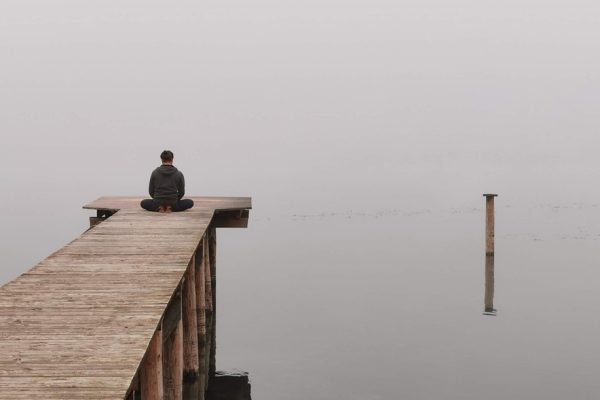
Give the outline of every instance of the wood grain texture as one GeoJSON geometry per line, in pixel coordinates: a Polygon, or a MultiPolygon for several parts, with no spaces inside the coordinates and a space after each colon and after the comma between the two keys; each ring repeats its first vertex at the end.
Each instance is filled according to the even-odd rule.
{"type": "Polygon", "coordinates": [[[196,299],[195,284],[195,257],[193,257],[187,270],[184,279],[182,292],[183,296],[182,310],[183,320],[184,344],[184,382],[187,386],[191,386],[198,380],[199,374],[199,365],[198,344],[196,299]]]}
{"type": "Polygon", "coordinates": [[[210,268],[208,239],[208,235],[205,235],[203,242],[203,263],[204,267],[205,287],[205,309],[210,312],[213,310],[212,303],[212,280],[210,268]]]}
{"type": "Polygon", "coordinates": [[[163,340],[163,374],[164,400],[182,400],[183,365],[183,326],[182,321],[180,318],[174,330],[170,333],[169,337],[163,340]]]}
{"type": "MultiPolygon", "coordinates": [[[[216,209],[250,209],[250,198],[203,198],[196,201],[196,207],[185,212],[165,214],[147,212],[140,209],[138,198],[101,198],[87,208],[120,210],[73,241],[55,252],[30,270],[0,288],[0,399],[124,399],[136,383],[134,379],[139,368],[139,386],[146,399],[163,397],[162,367],[162,336],[159,327],[167,307],[180,285],[188,267],[199,264],[192,259],[197,248],[205,246],[202,241],[216,209]]],[[[172,346],[183,348],[183,327],[181,319],[171,334],[172,346]]],[[[194,276],[191,280],[194,290],[207,283],[194,276]]],[[[198,338],[204,322],[196,321],[198,338]]],[[[196,317],[202,316],[196,306],[196,317]]],[[[196,274],[202,268],[194,268],[196,274]]]]}
{"type": "Polygon", "coordinates": [[[216,245],[216,229],[212,226],[208,228],[207,234],[209,241],[208,245],[209,255],[209,262],[212,286],[212,305],[211,322],[212,328],[211,332],[209,366],[208,369],[210,377],[216,373],[216,289],[216,245]]]}
{"type": "Polygon", "coordinates": [[[495,239],[495,220],[494,199],[495,195],[487,195],[486,198],[486,255],[492,256],[494,255],[495,239]]]}
{"type": "Polygon", "coordinates": [[[160,330],[156,330],[149,345],[148,350],[143,362],[141,369],[140,383],[142,396],[146,400],[163,400],[163,372],[162,368],[163,364],[162,345],[162,335],[160,330]]]}

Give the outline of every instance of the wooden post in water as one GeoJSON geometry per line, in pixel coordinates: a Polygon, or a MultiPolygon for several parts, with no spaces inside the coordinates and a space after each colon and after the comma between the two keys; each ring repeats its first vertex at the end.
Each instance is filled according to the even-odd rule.
{"type": "Polygon", "coordinates": [[[196,306],[197,324],[197,338],[199,361],[199,372],[200,372],[198,388],[198,400],[204,400],[207,386],[207,379],[208,371],[205,365],[207,364],[206,337],[207,330],[206,311],[206,302],[205,298],[206,294],[205,272],[203,244],[205,240],[201,240],[194,257],[195,277],[196,306]]]}
{"type": "Polygon", "coordinates": [[[496,311],[493,306],[494,290],[494,278],[495,226],[494,199],[498,194],[483,194],[486,199],[486,250],[485,273],[485,284],[484,307],[484,314],[489,315],[495,315],[496,311]]]}
{"type": "Polygon", "coordinates": [[[182,303],[181,292],[179,288],[178,291],[171,300],[163,317],[162,323],[163,347],[163,374],[164,400],[182,400],[182,394],[183,372],[184,365],[183,358],[183,336],[182,303]]]}
{"type": "Polygon", "coordinates": [[[184,348],[183,355],[184,362],[183,381],[183,398],[187,400],[194,400],[198,399],[199,371],[199,358],[197,312],[195,286],[195,256],[193,256],[188,267],[184,278],[182,294],[183,298],[182,303],[183,335],[183,344],[184,348]]]}
{"type": "Polygon", "coordinates": [[[151,341],[142,365],[140,377],[140,382],[141,392],[144,400],[163,400],[163,379],[162,368],[163,364],[162,359],[162,331],[157,329],[151,341]]]}
{"type": "Polygon", "coordinates": [[[498,196],[497,194],[483,194],[486,198],[486,256],[494,256],[495,217],[494,212],[494,198],[498,196]]]}
{"type": "Polygon", "coordinates": [[[212,333],[212,337],[210,350],[209,373],[210,376],[214,376],[216,372],[216,229],[214,226],[210,226],[208,230],[209,237],[208,248],[208,262],[210,266],[212,289],[212,333]]]}
{"type": "Polygon", "coordinates": [[[209,251],[209,243],[208,234],[206,234],[203,243],[203,260],[205,271],[206,294],[205,292],[206,300],[206,310],[212,313],[213,309],[213,292],[212,273],[210,264],[209,251]]]}
{"type": "Polygon", "coordinates": [[[211,365],[213,354],[212,350],[213,342],[214,323],[213,294],[213,282],[210,261],[209,236],[209,232],[207,229],[203,242],[203,262],[206,284],[205,302],[206,310],[206,328],[205,361],[204,367],[207,372],[207,388],[208,386],[208,381],[213,374],[213,372],[210,367],[211,365]]]}

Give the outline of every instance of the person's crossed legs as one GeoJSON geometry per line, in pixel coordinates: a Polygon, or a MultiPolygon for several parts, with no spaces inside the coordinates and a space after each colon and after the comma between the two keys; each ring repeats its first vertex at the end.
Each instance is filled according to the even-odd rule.
{"type": "Polygon", "coordinates": [[[168,206],[172,211],[177,212],[184,211],[193,207],[195,203],[190,199],[182,199],[175,201],[162,201],[154,199],[145,199],[141,201],[140,206],[144,209],[148,211],[159,211],[162,206],[165,210],[168,206]]]}
{"type": "Polygon", "coordinates": [[[189,199],[179,199],[172,208],[173,211],[176,212],[184,211],[193,207],[195,205],[194,204],[193,200],[189,199]]]}

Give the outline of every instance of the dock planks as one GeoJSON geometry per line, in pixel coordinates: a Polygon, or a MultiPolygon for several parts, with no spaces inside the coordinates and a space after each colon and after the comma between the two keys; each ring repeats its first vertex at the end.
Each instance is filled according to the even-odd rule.
{"type": "Polygon", "coordinates": [[[84,208],[118,212],[44,260],[27,272],[0,288],[0,399],[124,399],[161,319],[216,211],[221,210],[247,210],[251,207],[250,198],[194,198],[196,207],[185,212],[164,214],[147,212],[139,208],[140,198],[128,197],[111,198],[105,197],[88,204],[84,208]]]}

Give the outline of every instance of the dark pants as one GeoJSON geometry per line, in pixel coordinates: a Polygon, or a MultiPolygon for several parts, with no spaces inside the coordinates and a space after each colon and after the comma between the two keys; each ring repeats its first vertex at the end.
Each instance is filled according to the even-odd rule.
{"type": "Polygon", "coordinates": [[[150,199],[142,200],[140,204],[143,209],[150,211],[158,211],[159,207],[164,206],[162,207],[170,206],[173,212],[177,212],[186,210],[192,208],[194,204],[193,200],[189,199],[173,200],[162,200],[150,199]]]}

